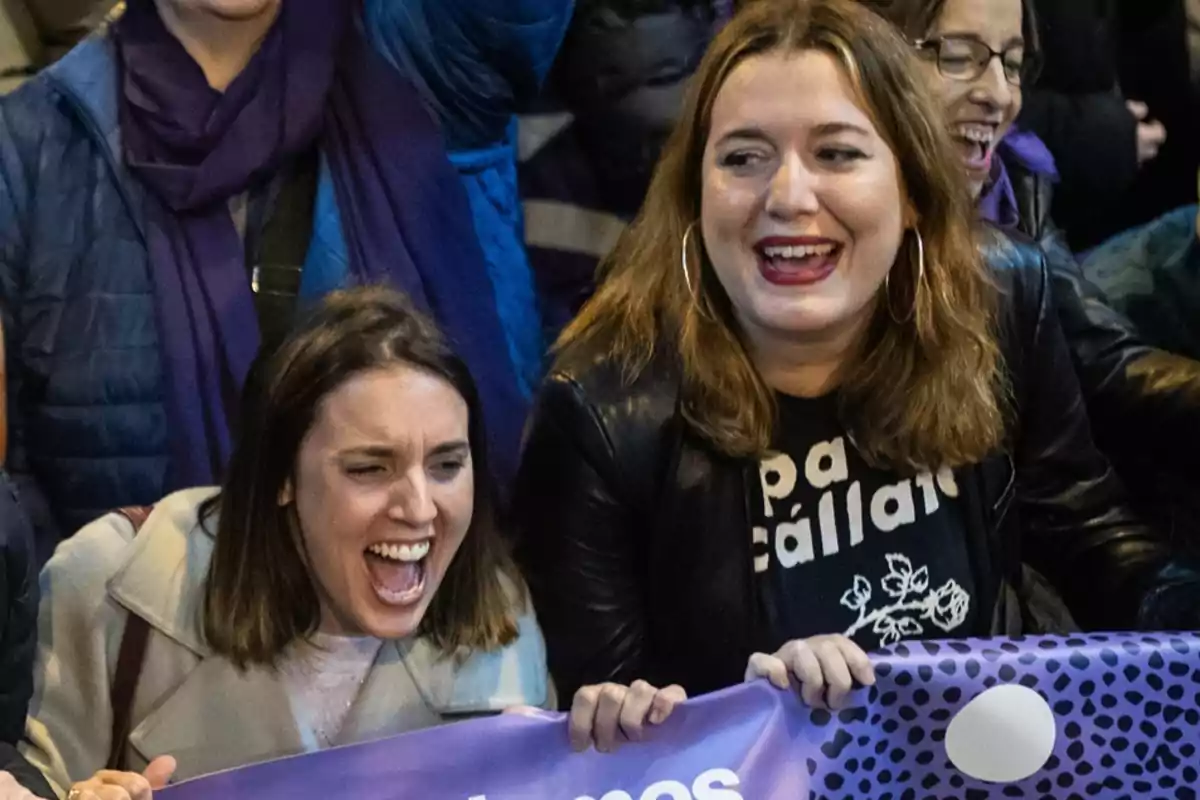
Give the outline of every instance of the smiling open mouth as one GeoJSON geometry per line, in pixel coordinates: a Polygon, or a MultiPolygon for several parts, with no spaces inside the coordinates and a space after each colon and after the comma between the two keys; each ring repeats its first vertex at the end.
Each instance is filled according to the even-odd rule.
{"type": "Polygon", "coordinates": [[[996,127],[992,125],[975,123],[955,125],[951,133],[963,155],[969,169],[985,170],[990,168],[990,164],[996,141],[996,127]]]}
{"type": "Polygon", "coordinates": [[[831,240],[785,241],[777,236],[759,243],[755,248],[761,274],[768,282],[779,285],[804,285],[816,283],[829,276],[836,268],[842,248],[841,244],[831,240]]]}
{"type": "Polygon", "coordinates": [[[378,543],[370,546],[364,552],[373,587],[380,601],[389,605],[406,605],[418,601],[424,593],[426,574],[426,561],[431,549],[431,540],[411,544],[397,543],[378,543]]]}

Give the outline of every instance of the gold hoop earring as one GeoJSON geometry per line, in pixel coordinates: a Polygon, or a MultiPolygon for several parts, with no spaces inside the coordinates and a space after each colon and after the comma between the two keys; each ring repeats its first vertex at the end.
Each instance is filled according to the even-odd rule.
{"type": "Polygon", "coordinates": [[[915,237],[917,249],[917,272],[913,287],[912,304],[907,315],[901,318],[895,314],[890,288],[891,269],[885,277],[885,298],[889,313],[897,324],[905,324],[912,320],[916,312],[918,293],[925,276],[925,253],[923,239],[918,228],[913,227],[912,231],[915,237]]]}
{"type": "Polygon", "coordinates": [[[690,275],[689,260],[689,247],[692,233],[697,223],[693,221],[686,229],[682,239],[681,256],[681,266],[687,290],[701,316],[710,317],[700,299],[698,288],[693,286],[690,275]]]}

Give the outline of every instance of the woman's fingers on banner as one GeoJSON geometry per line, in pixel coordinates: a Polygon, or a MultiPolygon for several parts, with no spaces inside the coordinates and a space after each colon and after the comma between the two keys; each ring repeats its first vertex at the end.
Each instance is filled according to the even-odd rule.
{"type": "Polygon", "coordinates": [[[570,743],[574,750],[583,751],[593,744],[599,752],[615,752],[623,743],[641,741],[645,736],[647,724],[658,725],[667,719],[678,705],[686,701],[686,694],[682,688],[675,685],[660,689],[640,679],[630,686],[610,683],[584,687],[575,694],[568,722],[570,743]]]}
{"type": "Polygon", "coordinates": [[[592,737],[593,744],[599,752],[606,753],[614,751],[618,745],[620,712],[629,688],[621,685],[609,683],[602,686],[599,695],[593,722],[592,737]]]}
{"type": "Polygon", "coordinates": [[[94,777],[87,788],[104,800],[147,800],[151,797],[152,789],[148,780],[138,773],[101,770],[94,777]]]}
{"type": "Polygon", "coordinates": [[[851,640],[843,636],[838,636],[836,643],[842,653],[851,675],[855,681],[863,686],[872,686],[875,682],[875,673],[869,657],[865,651],[851,640]]]}
{"type": "Polygon", "coordinates": [[[142,774],[152,789],[160,789],[167,786],[177,767],[176,759],[171,756],[161,756],[154,759],[147,767],[142,774]]]}
{"type": "Polygon", "coordinates": [[[149,780],[142,775],[132,772],[124,772],[108,770],[100,770],[91,779],[75,784],[67,795],[68,800],[152,800],[153,788],[149,780]]]}
{"type": "Polygon", "coordinates": [[[688,698],[685,691],[681,686],[673,685],[657,691],[653,700],[649,720],[650,724],[655,725],[662,724],[673,712],[675,707],[685,702],[688,698]]]}
{"type": "Polygon", "coordinates": [[[620,712],[619,721],[621,731],[626,739],[633,742],[641,741],[644,736],[644,727],[650,712],[657,690],[646,681],[638,680],[631,685],[626,693],[620,712]]]}
{"type": "Polygon", "coordinates": [[[841,709],[853,686],[853,680],[844,654],[836,642],[829,638],[826,638],[814,643],[812,649],[820,664],[825,684],[825,703],[830,709],[837,710],[841,709]]]}
{"type": "Polygon", "coordinates": [[[786,690],[790,688],[789,673],[787,665],[777,656],[763,653],[754,653],[749,660],[745,675],[745,683],[766,678],[772,685],[781,690],[786,690]]]}
{"type": "Polygon", "coordinates": [[[596,710],[602,686],[597,685],[583,687],[577,691],[573,699],[568,721],[569,739],[572,749],[578,752],[582,752],[592,745],[592,733],[596,710]]]}
{"type": "Polygon", "coordinates": [[[795,640],[786,644],[779,654],[800,683],[800,692],[802,700],[812,708],[825,708],[825,697],[826,679],[821,664],[808,640],[795,640]]]}
{"type": "Polygon", "coordinates": [[[748,682],[764,678],[778,689],[785,690],[791,687],[790,675],[794,675],[800,684],[800,694],[805,703],[814,708],[842,708],[856,685],[871,686],[875,681],[874,670],[866,653],[846,636],[835,634],[788,641],[776,654],[755,653],[749,659],[744,679],[748,682]]]}

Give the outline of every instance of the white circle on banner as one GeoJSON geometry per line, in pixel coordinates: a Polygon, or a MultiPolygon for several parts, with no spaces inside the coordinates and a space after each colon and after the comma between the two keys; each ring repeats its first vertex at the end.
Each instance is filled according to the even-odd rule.
{"type": "Polygon", "coordinates": [[[984,691],[960,710],[951,721],[946,734],[945,745],[948,758],[957,769],[975,779],[998,783],[1006,783],[1024,780],[1042,769],[1052,754],[1056,736],[1056,720],[1047,702],[1036,691],[1020,685],[1000,685],[984,691]]]}

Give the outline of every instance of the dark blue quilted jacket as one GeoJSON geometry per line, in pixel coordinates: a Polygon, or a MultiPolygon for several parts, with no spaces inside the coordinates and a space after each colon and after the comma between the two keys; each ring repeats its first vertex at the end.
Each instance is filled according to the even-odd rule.
{"type": "Polygon", "coordinates": [[[62,532],[70,532],[114,506],[151,503],[162,496],[167,455],[161,369],[151,283],[141,229],[143,192],[114,155],[117,143],[116,68],[107,40],[96,37],[0,102],[0,309],[8,342],[10,446],[7,467],[38,530],[39,553],[44,559],[62,532]]]}
{"type": "MultiPolygon", "coordinates": [[[[0,101],[0,310],[8,344],[10,445],[7,468],[37,529],[39,555],[43,561],[60,538],[116,506],[150,504],[166,494],[167,436],[154,301],[142,228],[144,191],[120,163],[117,115],[117,67],[109,41],[99,35],[84,42],[57,64],[0,101]]],[[[415,80],[446,130],[452,157],[467,187],[513,358],[530,386],[540,367],[540,322],[532,297],[532,279],[520,243],[522,234],[511,133],[512,113],[534,93],[552,60],[572,11],[572,0],[441,0],[410,3],[371,22],[388,22],[389,58],[415,80]],[[453,42],[453,53],[442,59],[433,58],[432,42],[453,42]]],[[[330,225],[318,206],[313,246],[324,246],[330,225]]],[[[387,11],[390,2],[371,5],[387,11]]]]}

